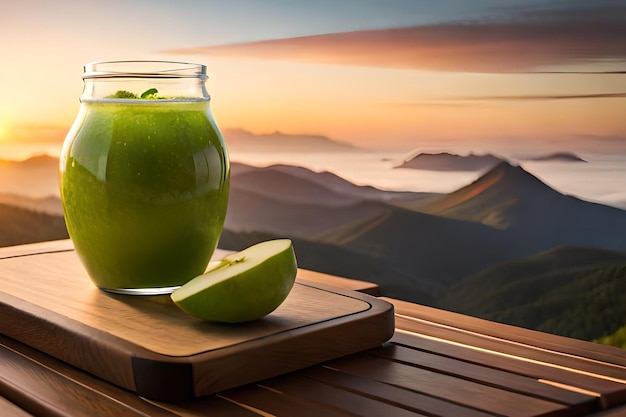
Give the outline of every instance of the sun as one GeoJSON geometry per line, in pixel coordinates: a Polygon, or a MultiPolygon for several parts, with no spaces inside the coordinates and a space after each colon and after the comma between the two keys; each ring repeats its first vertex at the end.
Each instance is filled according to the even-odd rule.
{"type": "Polygon", "coordinates": [[[4,141],[8,139],[9,125],[8,120],[0,114],[0,142],[4,141]]]}

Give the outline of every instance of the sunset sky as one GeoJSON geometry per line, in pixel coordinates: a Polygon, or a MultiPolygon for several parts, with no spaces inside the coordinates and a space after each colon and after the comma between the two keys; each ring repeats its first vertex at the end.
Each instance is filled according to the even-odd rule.
{"type": "Polygon", "coordinates": [[[155,59],[197,62],[207,65],[213,112],[221,128],[242,128],[255,133],[282,132],[320,134],[364,147],[412,150],[423,144],[469,143],[484,148],[494,144],[527,143],[531,149],[536,143],[605,148],[626,153],[626,4],[621,1],[448,0],[327,0],[311,1],[289,0],[175,0],[107,0],[59,1],[26,0],[3,3],[0,18],[2,64],[0,68],[0,143],[61,142],[78,109],[83,64],[94,61],[155,59]]]}

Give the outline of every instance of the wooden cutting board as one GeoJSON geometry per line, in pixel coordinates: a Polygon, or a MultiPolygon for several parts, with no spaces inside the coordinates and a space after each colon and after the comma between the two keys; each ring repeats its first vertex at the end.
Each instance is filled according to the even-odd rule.
{"type": "Polygon", "coordinates": [[[209,394],[292,371],[380,345],[392,336],[394,329],[393,307],[390,303],[361,293],[344,291],[298,279],[286,301],[273,313],[256,322],[232,325],[210,323],[192,317],[179,310],[167,296],[130,296],[110,294],[97,289],[88,277],[69,240],[0,250],[0,333],[10,337],[147,398],[162,401],[176,401],[209,394]]]}

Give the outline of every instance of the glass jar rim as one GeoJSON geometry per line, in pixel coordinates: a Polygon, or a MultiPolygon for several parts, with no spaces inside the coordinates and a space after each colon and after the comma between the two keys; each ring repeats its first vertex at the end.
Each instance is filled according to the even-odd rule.
{"type": "Polygon", "coordinates": [[[122,60],[120,61],[112,61],[92,62],[85,65],[82,79],[122,78],[159,78],[163,79],[174,78],[194,78],[205,80],[208,78],[205,65],[186,62],[170,61],[136,60],[122,60]]]}

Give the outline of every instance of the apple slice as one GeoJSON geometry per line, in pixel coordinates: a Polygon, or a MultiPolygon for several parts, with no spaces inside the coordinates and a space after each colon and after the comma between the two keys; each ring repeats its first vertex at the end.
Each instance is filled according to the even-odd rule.
{"type": "Polygon", "coordinates": [[[287,239],[277,239],[259,243],[239,252],[228,255],[208,269],[205,273],[189,281],[171,294],[171,298],[178,307],[189,314],[208,321],[234,323],[251,321],[259,319],[274,311],[287,297],[293,286],[297,271],[297,263],[291,240],[287,239]]]}

